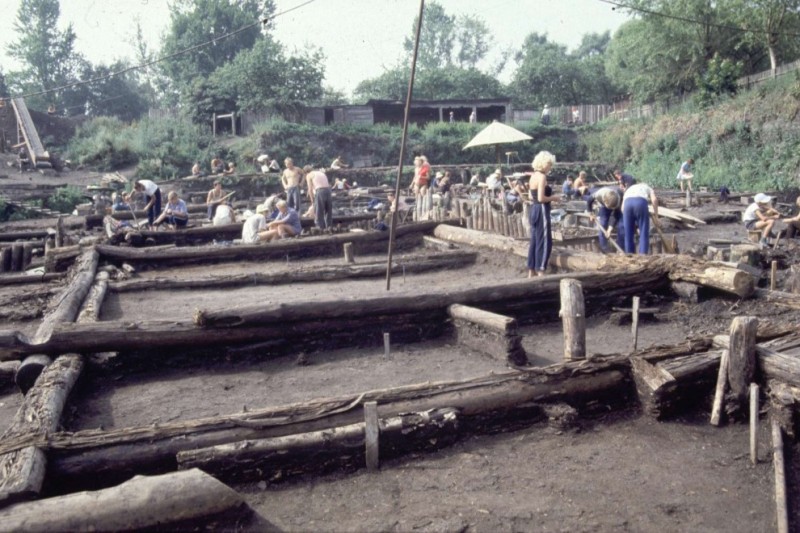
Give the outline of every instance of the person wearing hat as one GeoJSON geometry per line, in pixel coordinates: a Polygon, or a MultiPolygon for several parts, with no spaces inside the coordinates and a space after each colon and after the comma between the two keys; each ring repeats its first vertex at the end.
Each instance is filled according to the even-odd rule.
{"type": "Polygon", "coordinates": [[[771,207],[772,197],[763,193],[759,193],[754,196],[754,202],[748,206],[743,215],[743,223],[748,231],[762,230],[761,237],[759,243],[763,246],[768,246],[770,233],[776,220],[780,219],[780,214],[771,207]]]}
{"type": "Polygon", "coordinates": [[[486,181],[487,189],[488,193],[493,193],[498,190],[502,190],[503,186],[502,180],[503,178],[501,169],[496,169],[493,173],[488,176],[486,181]]]}
{"type": "Polygon", "coordinates": [[[648,201],[653,204],[653,223],[659,225],[658,210],[658,200],[653,190],[648,184],[638,183],[624,189],[624,195],[622,204],[623,222],[625,236],[624,243],[624,249],[626,253],[631,254],[636,253],[635,234],[638,227],[639,233],[638,254],[647,255],[649,248],[649,241],[650,217],[648,201]]]}
{"type": "Polygon", "coordinates": [[[616,242],[621,249],[624,249],[624,233],[619,226],[623,220],[623,215],[621,207],[621,200],[624,194],[617,187],[605,186],[604,187],[582,188],[584,192],[583,198],[586,202],[586,212],[591,214],[591,217],[594,222],[595,216],[593,212],[593,207],[596,200],[599,205],[597,220],[603,230],[598,230],[598,236],[600,248],[604,252],[608,252],[608,240],[613,229],[617,230],[616,242]]]}
{"type": "Polygon", "coordinates": [[[276,172],[280,171],[280,166],[275,159],[271,159],[268,154],[262,154],[257,158],[257,162],[261,164],[261,170],[263,174],[267,174],[271,172],[276,172]]]}
{"type": "Polygon", "coordinates": [[[266,233],[267,227],[267,220],[265,214],[270,212],[270,208],[266,201],[264,204],[259,204],[256,208],[256,214],[250,217],[243,223],[242,232],[242,242],[245,244],[255,244],[265,239],[261,236],[266,233]]]}

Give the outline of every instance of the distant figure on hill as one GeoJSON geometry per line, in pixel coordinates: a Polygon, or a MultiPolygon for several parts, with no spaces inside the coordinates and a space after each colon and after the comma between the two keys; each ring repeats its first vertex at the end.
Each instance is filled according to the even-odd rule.
{"type": "Polygon", "coordinates": [[[336,170],[340,169],[347,168],[350,166],[346,164],[345,165],[344,161],[341,156],[337,156],[332,162],[330,166],[332,170],[333,169],[337,169],[336,170]]]}
{"type": "Polygon", "coordinates": [[[451,111],[449,113],[449,123],[453,123],[455,122],[454,113],[455,112],[451,111]]]}
{"type": "Polygon", "coordinates": [[[236,165],[233,161],[228,163],[228,168],[222,172],[225,175],[232,175],[236,173],[236,165]]]}
{"type": "Polygon", "coordinates": [[[692,166],[694,162],[693,158],[689,158],[684,162],[681,165],[676,179],[679,181],[680,187],[681,192],[684,192],[684,181],[689,191],[692,191],[692,178],[693,180],[692,166]]]}
{"type": "Polygon", "coordinates": [[[221,174],[225,169],[223,161],[218,157],[213,158],[210,165],[212,174],[221,174]]]}
{"type": "Polygon", "coordinates": [[[477,122],[476,112],[474,110],[470,113],[469,118],[469,123],[473,124],[477,122]]]}
{"type": "Polygon", "coordinates": [[[541,116],[541,124],[545,125],[549,125],[550,123],[550,112],[549,108],[547,104],[545,104],[542,111],[541,116]]]}
{"type": "Polygon", "coordinates": [[[202,171],[202,169],[200,165],[199,162],[196,161],[192,167],[191,172],[191,176],[194,177],[202,177],[206,174],[202,171]]]}
{"type": "Polygon", "coordinates": [[[31,167],[31,162],[28,154],[26,149],[23,145],[19,150],[18,155],[18,161],[17,161],[20,174],[31,167]]]}
{"type": "Polygon", "coordinates": [[[261,154],[257,159],[257,163],[261,163],[261,169],[262,173],[267,174],[272,172],[276,172],[280,171],[280,166],[275,159],[271,159],[269,155],[265,154],[261,154]]]}

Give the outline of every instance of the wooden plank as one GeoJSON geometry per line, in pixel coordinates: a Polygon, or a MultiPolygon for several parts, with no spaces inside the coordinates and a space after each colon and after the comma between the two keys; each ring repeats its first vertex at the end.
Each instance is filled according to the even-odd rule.
{"type": "Polygon", "coordinates": [[[379,433],[377,401],[364,402],[365,436],[366,464],[368,470],[377,470],[379,467],[379,433]]]}

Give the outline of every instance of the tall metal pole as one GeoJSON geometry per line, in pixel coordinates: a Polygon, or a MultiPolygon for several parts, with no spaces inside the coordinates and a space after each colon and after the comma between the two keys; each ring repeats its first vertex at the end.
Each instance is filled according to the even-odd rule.
{"type": "MultiPolygon", "coordinates": [[[[395,202],[399,204],[399,194],[402,175],[406,144],[411,102],[412,98],[420,36],[423,19],[424,4],[424,0],[420,0],[420,3],[410,75],[404,113],[404,117],[398,170],[394,193],[395,202]]],[[[391,273],[395,231],[398,216],[396,206],[395,209],[391,209],[392,217],[391,217],[386,276],[386,290],[389,291],[391,286],[391,273]]]]}

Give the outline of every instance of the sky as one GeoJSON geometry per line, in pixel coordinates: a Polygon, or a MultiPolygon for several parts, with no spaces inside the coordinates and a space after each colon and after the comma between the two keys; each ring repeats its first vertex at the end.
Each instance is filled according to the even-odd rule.
{"type": "MultiPolygon", "coordinates": [[[[321,47],[326,55],[326,84],[349,95],[360,81],[380,75],[384,70],[393,67],[403,55],[403,39],[411,34],[414,20],[419,8],[419,0],[315,0],[314,2],[275,19],[274,35],[290,50],[306,48],[309,44],[321,47]]],[[[614,31],[629,17],[599,0],[438,0],[450,15],[470,14],[482,18],[490,29],[495,57],[504,49],[518,50],[526,36],[532,32],[545,33],[551,40],[575,49],[584,33],[614,31]]],[[[158,49],[161,37],[169,25],[168,0],[61,0],[60,27],[72,23],[77,36],[76,49],[93,63],[110,63],[117,59],[134,59],[135,20],[141,21],[145,40],[152,49],[158,49]]],[[[21,0],[2,0],[5,14],[0,20],[0,70],[9,71],[19,67],[6,53],[6,46],[15,39],[14,23],[21,0]]],[[[305,0],[276,0],[277,13],[301,4],[305,0]]],[[[507,82],[513,66],[512,61],[501,76],[501,81],[507,82]]]]}

